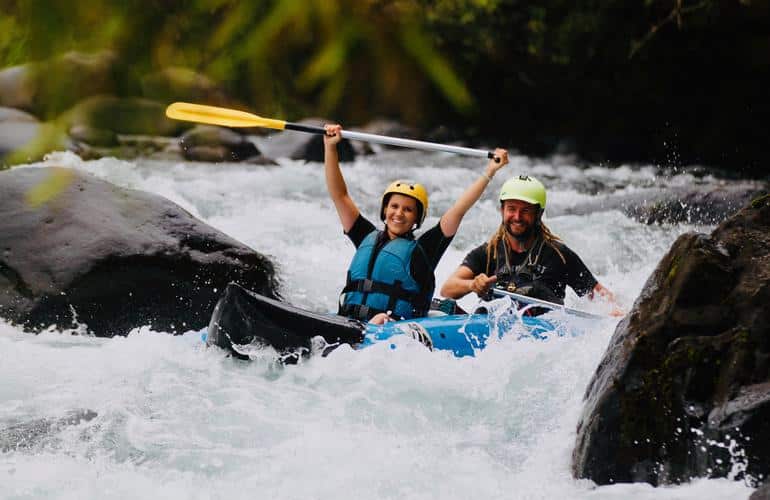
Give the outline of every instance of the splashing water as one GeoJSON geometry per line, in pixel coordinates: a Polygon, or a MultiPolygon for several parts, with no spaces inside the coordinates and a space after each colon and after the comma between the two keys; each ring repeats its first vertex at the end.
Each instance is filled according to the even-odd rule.
{"type": "MultiPolygon", "coordinates": [[[[34,337],[0,321],[0,493],[2,498],[390,498],[592,498],[687,499],[748,497],[750,489],[728,480],[697,480],[684,486],[655,488],[643,483],[597,487],[590,481],[571,478],[570,459],[583,394],[617,322],[601,322],[582,337],[554,336],[546,342],[512,336],[495,339],[475,357],[458,359],[447,352],[431,352],[406,336],[395,351],[383,343],[358,352],[344,345],[325,358],[314,357],[298,366],[281,368],[267,357],[245,364],[201,344],[199,331],[174,337],[140,327],[125,337],[101,339],[50,330],[34,337]],[[31,437],[21,444],[15,436],[26,429],[31,437]]],[[[270,257],[277,263],[288,302],[317,311],[333,311],[353,250],[326,195],[321,164],[284,161],[277,167],[104,159],[85,163],[72,154],[56,154],[37,166],[64,165],[86,171],[117,184],[163,195],[212,225],[270,257]]],[[[542,178],[549,188],[549,226],[574,249],[627,310],[662,255],[678,235],[698,226],[644,226],[613,210],[581,216],[558,215],[566,208],[594,196],[626,190],[651,189],[665,185],[656,168],[579,168],[562,159],[543,160],[515,157],[468,215],[437,270],[437,284],[445,280],[471,248],[484,242],[500,221],[494,196],[507,176],[526,172],[542,178]]],[[[429,187],[432,208],[425,226],[430,227],[481,170],[478,161],[438,154],[389,151],[342,166],[350,191],[363,213],[376,222],[381,189],[398,176],[419,179],[429,187]]],[[[571,293],[566,304],[595,312],[607,312],[571,293]]],[[[667,185],[691,182],[685,173],[664,180],[667,185]]],[[[460,304],[471,309],[476,301],[468,296],[460,304]]]]}

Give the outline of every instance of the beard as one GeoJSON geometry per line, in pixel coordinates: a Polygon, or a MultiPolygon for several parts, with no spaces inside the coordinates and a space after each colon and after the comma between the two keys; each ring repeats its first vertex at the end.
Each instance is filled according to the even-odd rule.
{"type": "Polygon", "coordinates": [[[526,243],[536,232],[539,228],[539,220],[532,224],[527,226],[525,230],[518,234],[514,233],[511,229],[509,224],[505,224],[505,229],[506,233],[521,243],[526,243]]]}

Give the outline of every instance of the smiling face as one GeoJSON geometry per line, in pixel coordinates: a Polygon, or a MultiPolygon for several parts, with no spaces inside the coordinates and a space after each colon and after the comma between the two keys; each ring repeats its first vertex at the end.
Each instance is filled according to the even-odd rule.
{"type": "Polygon", "coordinates": [[[397,193],[391,194],[384,209],[385,223],[389,234],[391,238],[403,235],[413,229],[418,219],[418,203],[416,199],[397,193]]]}
{"type": "Polygon", "coordinates": [[[501,210],[502,220],[507,232],[516,239],[521,240],[527,240],[532,234],[539,216],[539,206],[519,200],[505,200],[501,206],[501,210]]]}

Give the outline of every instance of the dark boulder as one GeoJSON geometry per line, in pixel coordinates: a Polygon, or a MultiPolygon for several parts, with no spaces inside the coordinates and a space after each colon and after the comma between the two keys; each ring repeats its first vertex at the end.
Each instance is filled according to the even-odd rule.
{"type": "Polygon", "coordinates": [[[770,483],[764,485],[754,492],[749,498],[749,500],[770,500],[770,483]]]}
{"type": "Polygon", "coordinates": [[[0,123],[7,122],[17,122],[34,123],[38,123],[39,121],[36,117],[31,114],[24,111],[13,108],[4,107],[0,107],[0,123]]]}
{"type": "MultiPolygon", "coordinates": [[[[275,159],[282,158],[320,162],[324,162],[324,150],[323,139],[321,135],[292,131],[285,131],[262,137],[256,138],[259,149],[266,157],[275,159]]],[[[356,154],[349,140],[343,139],[337,146],[340,162],[354,161],[356,154]]],[[[312,126],[321,126],[331,122],[318,119],[306,119],[297,123],[312,126]]]]}
{"type": "Polygon", "coordinates": [[[145,158],[172,161],[179,161],[183,159],[177,138],[141,135],[118,135],[111,131],[78,126],[70,130],[71,145],[69,149],[85,160],[97,159],[105,157],[112,157],[124,159],[145,158]]]}
{"type": "MultiPolygon", "coordinates": [[[[385,118],[378,118],[369,122],[356,130],[361,132],[399,138],[420,140],[421,138],[416,129],[408,126],[396,121],[385,118]]],[[[404,149],[400,147],[380,144],[372,144],[360,141],[353,141],[352,144],[357,154],[362,155],[367,155],[372,154],[383,149],[404,149]]]]}
{"type": "Polygon", "coordinates": [[[68,133],[70,138],[77,143],[83,143],[91,146],[102,147],[107,147],[116,146],[118,143],[118,138],[116,133],[111,130],[100,129],[80,124],[72,127],[68,133]]]}
{"type": "Polygon", "coordinates": [[[49,120],[85,97],[112,92],[117,86],[116,66],[117,58],[113,52],[105,51],[86,53],[71,51],[40,62],[35,62],[3,69],[0,73],[0,105],[23,109],[30,112],[49,120]]]}
{"type": "Polygon", "coordinates": [[[273,265],[267,258],[196,219],[177,205],[159,196],[116,186],[87,174],[68,169],[48,168],[17,168],[0,173],[0,316],[30,331],[37,332],[53,324],[60,328],[72,326],[74,319],[87,325],[89,331],[99,336],[124,335],[137,326],[149,325],[155,330],[177,332],[206,327],[216,301],[231,280],[269,297],[277,297],[273,265]]]}
{"type": "Polygon", "coordinates": [[[629,315],[619,324],[586,392],[584,410],[578,425],[576,446],[573,452],[573,470],[575,477],[591,479],[600,484],[641,481],[653,484],[678,483],[697,477],[731,477],[757,483],[770,473],[770,353],[770,196],[765,195],[719,225],[710,235],[691,233],[680,236],[652,273],[629,315]]]}
{"type": "Polygon", "coordinates": [[[41,129],[41,125],[37,118],[30,114],[20,110],[12,108],[0,107],[0,159],[13,152],[21,149],[37,137],[41,129]]]}
{"type": "Polygon", "coordinates": [[[52,151],[70,149],[72,143],[62,129],[54,123],[49,122],[39,123],[28,121],[15,122],[11,121],[0,122],[0,170],[10,165],[22,163],[27,163],[42,160],[44,156],[52,151]]]}
{"type": "Polygon", "coordinates": [[[241,161],[261,154],[259,150],[248,138],[227,128],[207,125],[199,125],[183,134],[180,138],[180,148],[185,159],[192,161],[218,162],[227,161],[241,161]]]}
{"type": "MultiPolygon", "coordinates": [[[[360,131],[367,133],[410,139],[420,139],[417,130],[394,120],[383,118],[379,118],[371,121],[360,128],[360,131]]],[[[391,146],[383,145],[384,148],[397,147],[395,146],[391,146]]]]}
{"type": "Polygon", "coordinates": [[[39,123],[29,122],[15,122],[8,121],[4,122],[0,122],[0,158],[23,148],[32,142],[38,136],[41,126],[39,123]]]}
{"type": "Polygon", "coordinates": [[[458,129],[448,127],[444,125],[441,125],[428,132],[426,136],[423,140],[440,143],[449,144],[461,145],[465,146],[465,139],[471,135],[468,131],[464,132],[458,129]]]}
{"type": "Polygon", "coordinates": [[[272,159],[260,154],[261,155],[251,156],[241,161],[244,163],[249,163],[247,164],[266,166],[270,166],[279,165],[276,161],[272,159]]]}
{"type": "Polygon", "coordinates": [[[62,116],[61,120],[71,129],[80,126],[122,134],[165,136],[174,136],[183,130],[190,127],[189,123],[168,119],[165,115],[166,106],[162,103],[142,98],[123,98],[107,95],[100,95],[87,98],[79,102],[62,116]]]}
{"type": "Polygon", "coordinates": [[[15,108],[22,108],[28,110],[32,110],[36,95],[34,80],[30,65],[20,65],[5,68],[0,71],[0,105],[15,108]]]}
{"type": "Polygon", "coordinates": [[[758,195],[767,190],[767,184],[757,181],[744,181],[716,186],[696,186],[645,190],[602,197],[598,196],[591,200],[566,209],[563,213],[579,215],[608,210],[619,210],[634,219],[647,224],[664,223],[717,224],[747,204],[758,195]]]}

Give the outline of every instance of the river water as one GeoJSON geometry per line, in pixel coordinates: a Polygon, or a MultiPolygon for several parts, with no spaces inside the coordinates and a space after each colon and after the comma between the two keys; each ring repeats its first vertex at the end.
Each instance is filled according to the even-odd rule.
{"type": "MultiPolygon", "coordinates": [[[[672,499],[747,498],[752,491],[739,481],[701,479],[682,486],[654,488],[645,484],[602,486],[570,476],[570,459],[584,391],[615,328],[616,320],[603,321],[582,337],[543,341],[500,339],[474,358],[457,359],[404,338],[395,351],[383,344],[361,351],[341,347],[325,358],[313,358],[296,367],[278,368],[266,359],[244,364],[200,344],[200,331],[173,336],[140,328],[123,338],[101,339],[52,330],[34,337],[0,321],[0,447],[0,498],[340,499],[383,498],[433,499],[501,498],[672,499]],[[78,425],[55,424],[74,415],[90,415],[78,425]]],[[[127,162],[111,159],[84,162],[70,153],[56,153],[38,165],[63,165],[89,172],[114,183],[163,195],[205,221],[275,260],[287,301],[317,311],[333,311],[354,248],[343,234],[325,191],[322,164],[286,161],[275,167],[140,160],[127,162]]],[[[500,222],[495,197],[506,176],[525,173],[539,177],[550,188],[546,223],[571,246],[628,310],[651,272],[677,236],[688,230],[709,231],[711,227],[680,224],[648,227],[614,210],[578,216],[563,214],[570,206],[613,193],[651,191],[669,186],[717,183],[715,179],[682,172],[664,174],[654,167],[578,168],[570,158],[534,159],[514,155],[467,217],[437,270],[437,283],[442,283],[470,249],[484,241],[500,222]]],[[[404,151],[388,151],[342,166],[350,192],[364,214],[376,219],[381,189],[394,178],[415,178],[428,186],[431,204],[428,228],[484,167],[478,159],[404,151]]],[[[566,304],[602,313],[603,307],[569,294],[566,304]]],[[[468,296],[461,304],[472,307],[476,300],[468,296]]]]}

